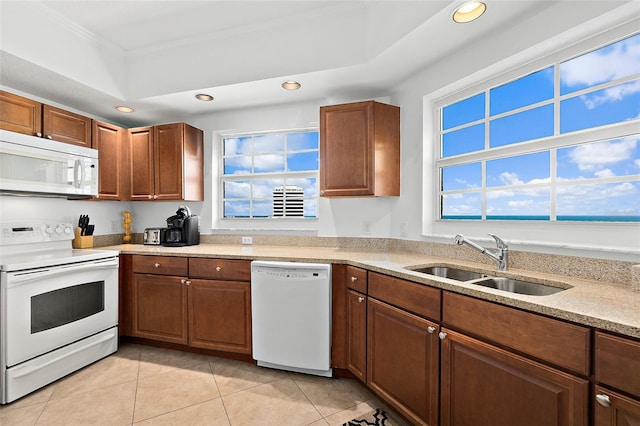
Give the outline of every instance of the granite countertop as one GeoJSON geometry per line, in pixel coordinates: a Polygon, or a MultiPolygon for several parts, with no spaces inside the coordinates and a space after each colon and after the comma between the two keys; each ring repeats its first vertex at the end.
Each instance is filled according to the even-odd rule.
{"type": "Polygon", "coordinates": [[[628,286],[512,268],[504,273],[492,270],[485,265],[413,253],[322,247],[295,247],[287,246],[203,244],[185,247],[167,247],[136,244],[123,244],[99,248],[116,250],[123,254],[158,255],[192,257],[209,257],[235,259],[312,262],[317,263],[342,263],[439,288],[570,321],[640,339],[640,293],[628,286]],[[551,295],[543,296],[531,296],[511,293],[414,272],[406,267],[430,266],[435,264],[456,266],[487,273],[493,276],[506,276],[569,289],[551,295]]]}

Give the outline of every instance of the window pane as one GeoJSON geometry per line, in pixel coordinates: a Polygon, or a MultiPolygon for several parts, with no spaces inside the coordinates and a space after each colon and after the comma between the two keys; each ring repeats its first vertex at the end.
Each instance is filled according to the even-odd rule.
{"type": "Polygon", "coordinates": [[[550,188],[534,188],[536,189],[514,190],[499,190],[487,191],[487,220],[550,220],[550,188]]]}
{"type": "Polygon", "coordinates": [[[602,221],[640,221],[640,181],[633,182],[622,182],[606,184],[585,184],[557,187],[557,220],[602,221]]]}
{"type": "Polygon", "coordinates": [[[507,116],[490,122],[490,147],[496,147],[540,138],[553,135],[553,105],[548,105],[519,113],[507,116]]]}
{"type": "Polygon", "coordinates": [[[268,155],[258,155],[254,156],[254,173],[261,173],[280,172],[284,172],[284,155],[280,154],[270,154],[268,155]]]}
{"type": "Polygon", "coordinates": [[[557,155],[557,175],[559,180],[568,180],[598,178],[617,176],[626,176],[640,174],[640,136],[593,143],[559,149],[557,155]]]}
{"type": "Polygon", "coordinates": [[[231,182],[224,182],[224,193],[223,197],[226,199],[231,198],[250,198],[251,192],[251,187],[250,182],[246,181],[235,181],[231,182]]]}
{"type": "Polygon", "coordinates": [[[307,218],[316,218],[317,216],[317,200],[315,199],[305,199],[304,202],[304,216],[307,218]]]}
{"type": "Polygon", "coordinates": [[[271,180],[257,180],[253,181],[252,186],[252,196],[254,199],[263,198],[267,198],[271,199],[273,195],[275,189],[284,185],[283,179],[273,179],[271,180]]]}
{"type": "Polygon", "coordinates": [[[445,191],[465,189],[481,188],[482,184],[482,172],[481,163],[472,163],[456,166],[442,168],[442,190],[445,191]]]}
{"type": "Polygon", "coordinates": [[[512,82],[495,88],[490,91],[490,116],[495,115],[553,98],[554,94],[553,67],[552,67],[530,74],[512,82]]]}
{"type": "Polygon", "coordinates": [[[305,152],[287,155],[287,171],[297,171],[318,170],[319,163],[318,158],[318,151],[313,151],[309,152],[305,152]]]}
{"type": "Polygon", "coordinates": [[[251,137],[239,137],[235,138],[224,138],[224,155],[229,156],[229,155],[250,154],[251,152],[251,137]]]}
{"type": "Polygon", "coordinates": [[[253,140],[254,146],[254,153],[265,153],[280,152],[284,151],[284,135],[280,134],[268,134],[266,135],[262,135],[254,136],[253,140]]]}
{"type": "Polygon", "coordinates": [[[548,182],[550,177],[550,154],[548,150],[547,152],[536,153],[486,161],[486,183],[487,187],[491,187],[517,185],[532,184],[544,182],[548,182]]]}
{"type": "Polygon", "coordinates": [[[289,178],[286,181],[286,185],[294,185],[298,187],[302,188],[305,197],[315,197],[317,193],[317,179],[313,178],[297,178],[293,179],[289,178]]]}
{"type": "Polygon", "coordinates": [[[442,109],[442,129],[444,130],[485,118],[485,93],[481,93],[477,95],[455,103],[442,109]]]}
{"type": "Polygon", "coordinates": [[[251,174],[251,156],[241,156],[239,157],[232,157],[223,159],[224,167],[224,175],[241,174],[251,174]]]}
{"type": "Polygon", "coordinates": [[[483,150],[485,145],[484,138],[484,123],[445,134],[442,137],[442,158],[475,151],[483,150]]]}
{"type": "Polygon", "coordinates": [[[303,133],[292,133],[287,136],[287,150],[290,151],[299,150],[314,149],[318,149],[319,144],[318,141],[318,132],[305,132],[303,133]]]}
{"type": "Polygon", "coordinates": [[[562,101],[560,107],[560,131],[563,133],[620,122],[640,118],[640,79],[623,84],[614,86],[587,94],[562,101]]]}
{"type": "Polygon", "coordinates": [[[442,194],[442,219],[482,219],[481,207],[482,197],[480,193],[450,194],[442,194]]]}
{"type": "Polygon", "coordinates": [[[263,200],[253,201],[253,211],[252,217],[257,218],[266,218],[272,216],[272,201],[270,200],[267,201],[263,200]]]}
{"type": "Polygon", "coordinates": [[[224,212],[223,216],[229,218],[246,218],[250,217],[250,203],[248,199],[244,201],[224,201],[224,212]]]}
{"type": "Polygon", "coordinates": [[[561,86],[560,91],[562,95],[603,83],[640,73],[640,34],[636,35],[562,63],[560,67],[560,74],[561,86]]]}

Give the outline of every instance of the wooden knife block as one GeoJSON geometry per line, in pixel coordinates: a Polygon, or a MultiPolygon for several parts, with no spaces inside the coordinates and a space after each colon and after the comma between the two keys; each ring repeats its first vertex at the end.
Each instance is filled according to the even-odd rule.
{"type": "Polygon", "coordinates": [[[81,234],[82,228],[76,226],[75,231],[75,237],[72,243],[72,247],[77,249],[88,248],[93,248],[93,235],[89,236],[82,236],[81,234]]]}

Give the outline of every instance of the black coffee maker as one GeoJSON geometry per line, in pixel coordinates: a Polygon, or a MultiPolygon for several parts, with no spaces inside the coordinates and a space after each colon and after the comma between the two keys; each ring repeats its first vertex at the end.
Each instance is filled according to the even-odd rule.
{"type": "Polygon", "coordinates": [[[192,214],[187,206],[180,206],[175,215],[171,216],[166,220],[167,224],[167,228],[164,234],[163,246],[183,246],[198,245],[200,240],[199,231],[199,220],[198,216],[192,214]]]}

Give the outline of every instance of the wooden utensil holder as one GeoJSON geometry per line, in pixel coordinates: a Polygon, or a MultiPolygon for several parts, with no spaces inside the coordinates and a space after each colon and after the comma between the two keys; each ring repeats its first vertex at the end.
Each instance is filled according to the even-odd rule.
{"type": "Polygon", "coordinates": [[[72,243],[72,247],[77,249],[86,248],[93,248],[93,235],[87,236],[81,236],[82,228],[76,226],[75,231],[75,237],[72,243]]]}

